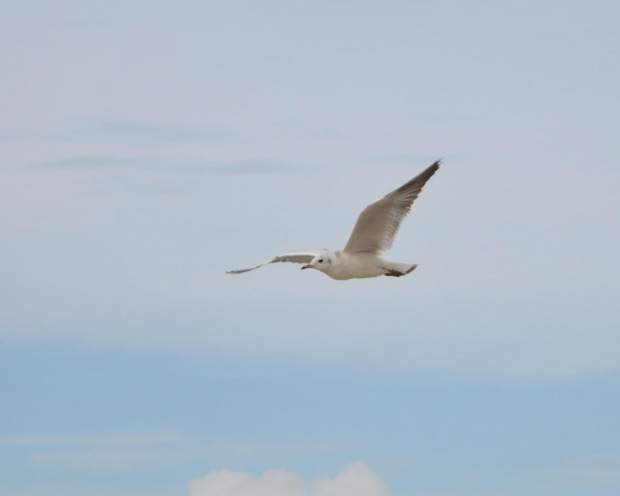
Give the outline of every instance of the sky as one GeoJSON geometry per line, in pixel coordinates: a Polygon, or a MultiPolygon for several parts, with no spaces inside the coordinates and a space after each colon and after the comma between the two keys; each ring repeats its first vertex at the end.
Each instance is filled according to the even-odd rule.
{"type": "Polygon", "coordinates": [[[7,468],[0,481],[2,495],[237,496],[611,496],[620,493],[620,234],[618,139],[620,132],[619,4],[612,1],[315,1],[51,1],[0,2],[0,108],[0,465],[7,468]],[[224,271],[252,266],[281,253],[317,248],[342,249],[361,209],[413,177],[439,157],[444,161],[415,203],[386,259],[420,266],[408,277],[337,281],[293,264],[277,264],[235,277],[224,271]]]}

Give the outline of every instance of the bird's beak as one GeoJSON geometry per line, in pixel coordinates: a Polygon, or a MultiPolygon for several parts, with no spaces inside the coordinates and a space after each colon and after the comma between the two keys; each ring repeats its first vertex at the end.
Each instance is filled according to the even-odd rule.
{"type": "Polygon", "coordinates": [[[302,265],[301,270],[310,268],[314,267],[311,264],[307,264],[303,266],[302,265]]]}

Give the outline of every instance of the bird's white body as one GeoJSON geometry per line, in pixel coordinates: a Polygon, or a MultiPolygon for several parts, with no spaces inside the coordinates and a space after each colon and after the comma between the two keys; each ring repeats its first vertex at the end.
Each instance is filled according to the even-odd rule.
{"type": "Polygon", "coordinates": [[[388,261],[375,254],[365,252],[357,253],[348,253],[339,250],[335,252],[328,252],[331,263],[324,265],[313,267],[323,272],[330,277],[337,280],[344,280],[356,278],[368,278],[377,277],[383,275],[398,277],[409,273],[414,270],[417,265],[397,263],[388,261]]]}
{"type": "Polygon", "coordinates": [[[334,252],[327,250],[312,250],[301,252],[292,252],[277,256],[255,267],[228,272],[234,274],[244,273],[268,264],[279,262],[290,262],[306,264],[301,269],[314,268],[337,280],[377,277],[381,275],[399,277],[410,273],[416,268],[416,264],[395,263],[383,259],[379,256],[379,252],[390,249],[395,236],[403,219],[409,212],[411,206],[425,184],[439,168],[440,161],[438,160],[417,176],[381,199],[367,206],[360,214],[348,241],[344,249],[334,252]]]}

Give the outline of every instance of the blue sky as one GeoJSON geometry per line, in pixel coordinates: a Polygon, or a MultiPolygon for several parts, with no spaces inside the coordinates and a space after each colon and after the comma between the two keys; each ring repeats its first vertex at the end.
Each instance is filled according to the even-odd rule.
{"type": "Polygon", "coordinates": [[[620,366],[618,145],[620,72],[618,66],[620,8],[612,1],[568,2],[92,2],[5,2],[0,8],[2,59],[0,134],[0,463],[9,469],[0,482],[1,494],[251,496],[417,496],[616,495],[620,489],[620,366]],[[339,282],[283,263],[233,278],[225,270],[250,266],[283,252],[316,248],[342,249],[361,208],[414,176],[438,157],[445,159],[403,225],[388,259],[420,265],[410,277],[339,282]]]}

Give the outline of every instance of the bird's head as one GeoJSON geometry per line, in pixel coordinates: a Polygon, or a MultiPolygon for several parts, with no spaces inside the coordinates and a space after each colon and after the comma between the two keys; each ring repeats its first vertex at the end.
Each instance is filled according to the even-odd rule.
{"type": "Polygon", "coordinates": [[[309,263],[301,267],[302,271],[304,269],[313,268],[324,272],[331,266],[332,262],[332,254],[326,250],[315,256],[315,258],[309,263]]]}

